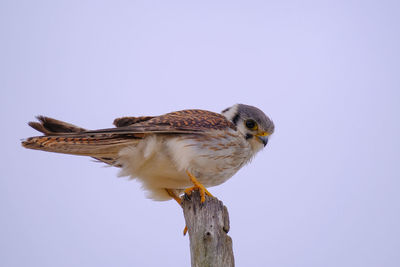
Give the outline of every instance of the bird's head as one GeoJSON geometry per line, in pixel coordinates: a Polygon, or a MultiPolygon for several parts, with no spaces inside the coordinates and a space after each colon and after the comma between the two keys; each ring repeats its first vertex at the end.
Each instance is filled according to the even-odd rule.
{"type": "Polygon", "coordinates": [[[255,107],[247,105],[241,104],[237,104],[233,106],[222,111],[222,114],[236,125],[237,129],[250,144],[254,152],[258,151],[267,145],[269,136],[274,132],[274,124],[271,119],[264,114],[261,110],[255,107]]]}

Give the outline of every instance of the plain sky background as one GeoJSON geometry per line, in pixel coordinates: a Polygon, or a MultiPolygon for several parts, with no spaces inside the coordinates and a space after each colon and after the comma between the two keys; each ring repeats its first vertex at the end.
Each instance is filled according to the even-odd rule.
{"type": "Polygon", "coordinates": [[[146,199],[138,182],[116,177],[118,169],[106,167],[87,158],[22,149],[20,139],[38,134],[25,124],[39,114],[67,121],[89,129],[110,127],[114,118],[129,115],[156,115],[187,108],[200,108],[218,112],[236,103],[256,105],[275,121],[276,131],[266,149],[225,184],[209,190],[229,208],[236,265],[287,267],[297,266],[362,267],[377,266],[400,267],[400,27],[400,1],[67,1],[11,1],[0,0],[0,83],[1,137],[2,143],[0,189],[0,266],[190,266],[188,237],[182,237],[184,221],[180,208],[174,201],[154,202],[146,199]]]}

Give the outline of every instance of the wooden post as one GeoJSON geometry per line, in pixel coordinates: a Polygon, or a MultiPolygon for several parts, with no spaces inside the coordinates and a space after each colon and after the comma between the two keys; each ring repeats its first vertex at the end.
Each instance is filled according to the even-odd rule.
{"type": "Polygon", "coordinates": [[[203,203],[200,202],[200,195],[198,191],[193,191],[190,197],[185,195],[182,206],[186,223],[188,230],[190,242],[191,260],[191,267],[234,267],[234,259],[232,247],[232,239],[227,234],[229,230],[229,217],[227,209],[217,198],[213,198],[206,196],[206,201],[203,203]]]}

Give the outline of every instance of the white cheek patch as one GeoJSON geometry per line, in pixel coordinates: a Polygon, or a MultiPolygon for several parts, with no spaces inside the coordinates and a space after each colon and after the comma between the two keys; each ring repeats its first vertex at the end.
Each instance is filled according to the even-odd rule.
{"type": "Polygon", "coordinates": [[[232,121],[235,116],[238,112],[238,104],[235,105],[229,108],[230,109],[222,113],[222,115],[224,115],[228,120],[232,121]]]}
{"type": "Polygon", "coordinates": [[[240,121],[237,125],[237,131],[241,133],[242,133],[243,136],[247,135],[245,134],[248,133],[248,129],[247,129],[242,121],[240,121]]]}

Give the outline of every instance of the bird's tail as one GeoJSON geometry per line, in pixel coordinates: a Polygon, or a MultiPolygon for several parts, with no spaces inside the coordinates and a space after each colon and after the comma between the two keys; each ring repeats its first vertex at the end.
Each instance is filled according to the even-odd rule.
{"type": "Polygon", "coordinates": [[[121,149],[131,144],[134,145],[143,137],[137,134],[133,135],[127,135],[115,134],[112,132],[92,131],[88,131],[85,129],[65,122],[42,116],[38,117],[39,122],[30,122],[29,125],[33,128],[43,133],[45,136],[30,137],[23,141],[22,142],[22,146],[26,148],[52,152],[78,155],[91,156],[107,163],[107,159],[115,159],[121,149]]]}

